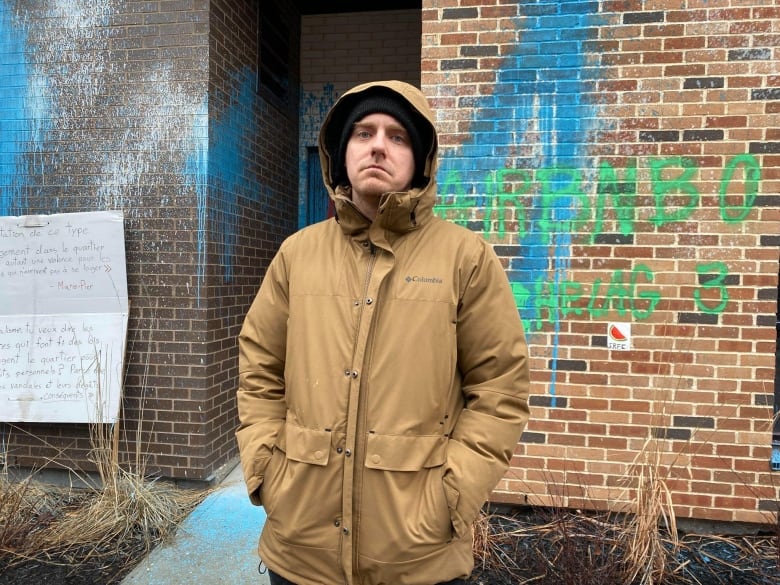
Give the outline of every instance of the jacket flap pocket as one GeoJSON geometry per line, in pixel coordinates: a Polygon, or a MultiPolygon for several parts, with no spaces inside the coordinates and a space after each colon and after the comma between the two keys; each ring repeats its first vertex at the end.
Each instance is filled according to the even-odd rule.
{"type": "Polygon", "coordinates": [[[285,442],[286,455],[288,459],[309,464],[325,466],[328,462],[331,442],[331,433],[328,431],[311,429],[288,423],[285,426],[285,442]]]}
{"type": "Polygon", "coordinates": [[[443,464],[446,460],[446,454],[447,438],[439,435],[410,436],[404,435],[383,435],[372,433],[368,435],[365,463],[366,468],[394,471],[417,471],[423,468],[435,467],[443,464]]]}

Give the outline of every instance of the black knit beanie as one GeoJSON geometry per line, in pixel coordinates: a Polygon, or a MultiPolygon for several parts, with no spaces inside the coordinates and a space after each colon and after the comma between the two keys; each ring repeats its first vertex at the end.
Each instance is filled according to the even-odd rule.
{"type": "Polygon", "coordinates": [[[328,131],[330,138],[328,148],[332,156],[332,171],[334,186],[348,184],[348,180],[345,164],[346,147],[352,133],[354,124],[372,113],[383,113],[392,116],[403,126],[409,135],[414,158],[415,170],[411,187],[422,187],[427,181],[425,174],[426,159],[432,144],[431,124],[412,107],[404,98],[392,91],[381,87],[356,94],[348,103],[338,104],[343,113],[332,116],[328,131]]]}

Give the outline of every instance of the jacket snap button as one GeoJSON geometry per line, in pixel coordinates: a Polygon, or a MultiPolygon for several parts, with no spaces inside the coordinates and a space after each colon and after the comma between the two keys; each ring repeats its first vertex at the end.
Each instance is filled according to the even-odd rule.
{"type": "Polygon", "coordinates": [[[317,450],[314,454],[315,459],[319,460],[320,459],[321,459],[323,454],[321,450],[317,450]]]}
{"type": "Polygon", "coordinates": [[[334,522],[334,525],[337,527],[339,527],[341,523],[340,524],[340,520],[336,519],[334,522]]]}
{"type": "Polygon", "coordinates": [[[371,459],[373,463],[377,464],[381,461],[381,457],[377,454],[374,454],[371,459]]]}
{"type": "Polygon", "coordinates": [[[358,372],[355,370],[354,369],[351,373],[351,377],[354,379],[356,379],[358,376],[358,372]]]}
{"type": "Polygon", "coordinates": [[[342,531],[344,535],[348,535],[349,533],[349,529],[345,527],[345,528],[342,529],[342,531]]]}
{"type": "Polygon", "coordinates": [[[351,375],[351,371],[349,370],[345,370],[344,373],[345,376],[349,377],[351,375]]]}
{"type": "Polygon", "coordinates": [[[343,451],[344,450],[340,447],[339,447],[336,449],[337,453],[341,454],[343,451]]]}
{"type": "Polygon", "coordinates": [[[350,449],[346,449],[345,454],[346,457],[350,457],[351,455],[352,454],[350,449]]]}

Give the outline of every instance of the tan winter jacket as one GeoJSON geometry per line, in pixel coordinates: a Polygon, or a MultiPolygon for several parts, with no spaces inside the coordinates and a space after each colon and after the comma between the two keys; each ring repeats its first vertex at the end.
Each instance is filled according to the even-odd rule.
{"type": "MultiPolygon", "coordinates": [[[[375,84],[365,84],[342,96],[326,118],[319,140],[323,174],[338,216],[299,231],[284,242],[265,276],[239,337],[238,444],[251,502],[266,507],[267,517],[258,552],[267,566],[298,585],[429,585],[469,575],[473,567],[471,523],[506,469],[527,419],[528,370],[526,345],[519,316],[504,272],[491,247],[480,236],[432,215],[436,191],[437,144],[434,132],[426,171],[427,187],[384,195],[376,220],[370,223],[351,202],[348,188],[331,188],[331,156],[326,147],[328,123],[340,119],[346,98],[375,84]]],[[[433,126],[433,116],[421,91],[407,84],[387,81],[381,85],[404,96],[433,126]]]]}

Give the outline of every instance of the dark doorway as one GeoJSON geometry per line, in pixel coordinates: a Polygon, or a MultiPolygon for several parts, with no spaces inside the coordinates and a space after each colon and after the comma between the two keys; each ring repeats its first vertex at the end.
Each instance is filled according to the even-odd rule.
{"type": "Polygon", "coordinates": [[[329,196],[322,179],[321,168],[318,150],[315,146],[307,148],[306,175],[307,186],[306,191],[306,196],[305,225],[309,225],[323,220],[332,215],[329,196]]]}

